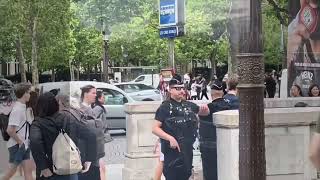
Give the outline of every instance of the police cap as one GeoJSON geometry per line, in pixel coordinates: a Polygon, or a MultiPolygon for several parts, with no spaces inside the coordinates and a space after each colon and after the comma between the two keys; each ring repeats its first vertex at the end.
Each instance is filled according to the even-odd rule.
{"type": "Polygon", "coordinates": [[[169,82],[169,86],[183,85],[182,79],[180,75],[176,74],[175,74],[169,82]]]}
{"type": "Polygon", "coordinates": [[[222,91],[223,90],[223,86],[221,81],[217,80],[215,80],[211,86],[211,89],[214,90],[222,91]]]}

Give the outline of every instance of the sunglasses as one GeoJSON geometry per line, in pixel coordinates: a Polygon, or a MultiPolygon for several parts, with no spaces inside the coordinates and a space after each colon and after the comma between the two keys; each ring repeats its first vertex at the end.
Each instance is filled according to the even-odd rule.
{"type": "Polygon", "coordinates": [[[179,91],[184,90],[184,87],[171,87],[171,88],[176,90],[179,91]]]}

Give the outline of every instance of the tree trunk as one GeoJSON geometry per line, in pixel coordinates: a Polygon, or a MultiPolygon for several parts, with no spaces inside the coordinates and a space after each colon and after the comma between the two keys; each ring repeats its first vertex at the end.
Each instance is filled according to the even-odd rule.
{"type": "MultiPolygon", "coordinates": [[[[236,55],[238,52],[239,51],[238,48],[239,37],[238,32],[238,23],[237,18],[239,18],[235,15],[233,15],[237,10],[238,9],[234,9],[238,6],[234,5],[232,10],[230,13],[229,18],[229,20],[227,24],[227,30],[229,39],[230,47],[229,55],[228,60],[228,76],[231,77],[235,76],[237,73],[237,60],[236,55]]],[[[236,4],[236,1],[233,1],[233,4],[236,4]]]]}
{"type": "Polygon", "coordinates": [[[57,81],[55,79],[55,69],[53,67],[51,77],[52,82],[53,82],[57,81]]]}
{"type": "Polygon", "coordinates": [[[80,79],[80,66],[78,67],[77,68],[76,74],[77,72],[76,76],[77,74],[76,80],[79,81],[80,79]]]}
{"type": "Polygon", "coordinates": [[[70,77],[70,81],[74,81],[75,80],[74,73],[74,66],[72,64],[72,60],[69,60],[69,65],[70,77]]]}
{"type": "Polygon", "coordinates": [[[32,34],[32,58],[31,56],[32,64],[32,84],[35,85],[39,84],[39,79],[38,68],[37,45],[37,17],[34,17],[33,21],[32,34]]]}
{"type": "Polygon", "coordinates": [[[215,54],[216,52],[214,47],[212,50],[209,58],[210,58],[212,72],[211,75],[211,79],[215,76],[213,75],[217,75],[217,74],[216,67],[217,69],[216,64],[217,64],[216,61],[215,56],[216,58],[215,54]]]}
{"type": "Polygon", "coordinates": [[[26,71],[25,60],[23,52],[21,38],[19,34],[17,41],[16,39],[16,48],[17,56],[16,54],[19,63],[19,67],[21,75],[21,82],[27,82],[26,71]]]}

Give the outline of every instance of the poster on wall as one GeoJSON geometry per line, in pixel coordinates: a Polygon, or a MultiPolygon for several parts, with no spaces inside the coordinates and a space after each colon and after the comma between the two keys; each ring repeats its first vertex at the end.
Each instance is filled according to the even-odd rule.
{"type": "Polygon", "coordinates": [[[316,84],[320,85],[320,12],[318,6],[317,0],[300,0],[300,8],[297,12],[296,16],[290,23],[288,27],[288,43],[287,47],[288,73],[288,97],[292,96],[290,89],[293,85],[297,85],[301,88],[302,96],[308,97],[309,88],[312,84],[316,84]]]}

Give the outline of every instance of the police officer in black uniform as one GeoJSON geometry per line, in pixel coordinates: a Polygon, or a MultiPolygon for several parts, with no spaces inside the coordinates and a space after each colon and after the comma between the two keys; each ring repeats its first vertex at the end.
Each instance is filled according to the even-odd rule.
{"type": "Polygon", "coordinates": [[[155,117],[156,121],[153,128],[153,133],[161,138],[161,150],[164,155],[164,163],[163,172],[166,180],[188,180],[191,175],[192,171],[193,146],[196,136],[198,119],[197,114],[202,115],[208,115],[209,111],[207,105],[199,107],[198,105],[184,100],[184,86],[180,76],[176,75],[169,81],[169,88],[170,98],[162,103],[156,112],[155,117]]]}
{"type": "Polygon", "coordinates": [[[200,116],[200,125],[199,129],[200,139],[200,149],[202,161],[203,168],[203,172],[204,180],[218,180],[217,173],[217,158],[216,135],[216,128],[213,124],[212,119],[212,114],[219,111],[227,110],[230,108],[230,104],[223,98],[223,94],[224,95],[222,82],[216,80],[211,87],[211,96],[213,101],[207,105],[210,111],[209,116],[200,116]]]}

